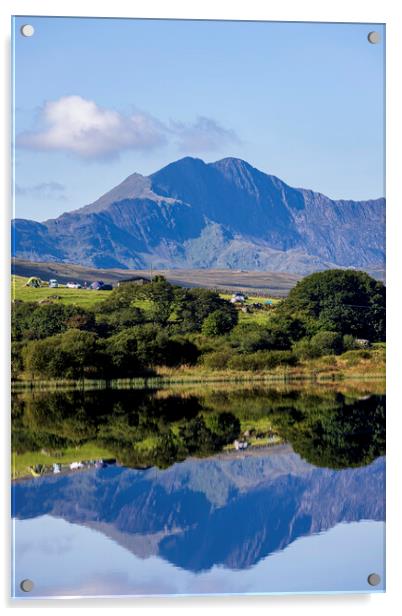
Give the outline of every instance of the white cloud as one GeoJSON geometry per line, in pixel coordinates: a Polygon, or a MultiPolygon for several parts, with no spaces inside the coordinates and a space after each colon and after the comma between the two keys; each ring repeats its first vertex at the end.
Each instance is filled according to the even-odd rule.
{"type": "Polygon", "coordinates": [[[201,116],[193,123],[171,121],[168,127],[152,116],[138,110],[127,116],[116,111],[98,106],[95,102],[76,95],[60,97],[54,101],[47,101],[40,110],[39,117],[40,129],[36,131],[25,131],[17,136],[17,146],[34,150],[53,151],[63,151],[85,159],[107,159],[118,156],[123,150],[136,150],[143,151],[164,145],[171,141],[175,143],[180,151],[188,154],[216,150],[231,143],[239,143],[236,133],[221,126],[213,119],[201,116]]]}
{"type": "Polygon", "coordinates": [[[177,135],[177,143],[180,151],[194,153],[209,151],[218,150],[224,145],[239,143],[239,138],[233,130],[229,130],[219,125],[215,120],[200,115],[193,124],[187,124],[179,122],[171,122],[172,131],[177,135]]]}
{"type": "Polygon", "coordinates": [[[18,196],[33,196],[40,199],[66,200],[65,191],[65,186],[59,183],[54,181],[49,182],[43,182],[35,185],[27,186],[22,186],[18,184],[15,185],[15,194],[18,196]]]}
{"type": "Polygon", "coordinates": [[[17,145],[34,150],[56,150],[69,152],[83,158],[109,158],[117,155],[121,151],[130,149],[145,150],[161,145],[166,139],[163,127],[158,121],[144,113],[136,112],[128,116],[122,114],[114,110],[105,109],[100,107],[93,101],[85,99],[80,96],[73,95],[60,98],[55,101],[49,101],[45,103],[40,112],[40,120],[44,128],[36,132],[25,132],[20,134],[17,139],[17,145]]]}

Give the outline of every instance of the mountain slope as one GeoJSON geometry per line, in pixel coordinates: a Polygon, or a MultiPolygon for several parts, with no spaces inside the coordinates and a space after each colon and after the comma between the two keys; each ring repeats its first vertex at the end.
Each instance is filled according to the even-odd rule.
{"type": "Polygon", "coordinates": [[[365,201],[334,201],[319,193],[290,187],[276,177],[265,174],[240,159],[228,158],[208,165],[201,160],[187,157],[173,163],[146,178],[135,173],[92,204],[42,223],[19,219],[13,221],[13,255],[24,259],[40,261],[60,261],[98,267],[142,268],[152,266],[158,268],[218,268],[283,271],[303,274],[330,267],[382,268],[385,257],[384,233],[385,199],[365,201]]]}

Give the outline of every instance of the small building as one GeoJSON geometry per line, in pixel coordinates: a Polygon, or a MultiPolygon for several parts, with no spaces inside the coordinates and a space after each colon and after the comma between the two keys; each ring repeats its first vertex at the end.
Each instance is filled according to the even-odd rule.
{"type": "Polygon", "coordinates": [[[39,288],[42,286],[42,282],[40,278],[36,277],[30,277],[26,283],[25,286],[35,288],[39,288]]]}
{"type": "Polygon", "coordinates": [[[132,284],[141,285],[149,284],[151,281],[151,279],[143,276],[134,276],[129,278],[128,278],[118,281],[117,286],[128,284],[132,284]]]}

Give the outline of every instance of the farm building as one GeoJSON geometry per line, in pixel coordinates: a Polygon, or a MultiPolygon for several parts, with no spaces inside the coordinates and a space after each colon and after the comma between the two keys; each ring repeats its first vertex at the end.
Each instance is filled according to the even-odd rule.
{"type": "Polygon", "coordinates": [[[151,281],[149,278],[141,276],[135,276],[128,278],[118,281],[117,286],[118,286],[131,283],[139,285],[142,285],[150,283],[151,281]]]}
{"type": "Polygon", "coordinates": [[[36,288],[38,288],[42,286],[42,282],[40,278],[36,277],[30,277],[26,283],[25,286],[36,288]]]}

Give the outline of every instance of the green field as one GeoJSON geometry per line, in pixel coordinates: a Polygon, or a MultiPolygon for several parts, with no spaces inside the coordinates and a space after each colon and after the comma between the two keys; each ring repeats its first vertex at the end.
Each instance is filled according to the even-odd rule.
{"type": "MultiPolygon", "coordinates": [[[[259,303],[263,304],[269,298],[272,302],[272,306],[277,305],[281,300],[277,298],[270,298],[251,295],[253,296],[247,296],[247,298],[243,305],[250,308],[250,312],[243,312],[239,305],[239,322],[253,322],[262,325],[266,324],[269,320],[273,310],[267,305],[260,309],[255,309],[250,307],[252,303],[259,303]]],[[[233,295],[227,294],[219,294],[224,299],[229,300],[233,295]]]]}
{"type": "Polygon", "coordinates": [[[16,479],[20,477],[29,476],[30,472],[30,467],[40,464],[47,467],[54,463],[63,464],[69,464],[75,461],[94,460],[112,458],[115,456],[106,449],[94,443],[89,442],[79,446],[66,448],[57,452],[52,452],[38,451],[12,454],[12,478],[16,479]]]}
{"type": "MultiPolygon", "coordinates": [[[[46,283],[40,288],[27,287],[26,284],[29,278],[17,275],[12,275],[12,299],[29,302],[37,302],[48,299],[67,304],[73,304],[85,308],[90,309],[97,303],[106,299],[111,291],[97,291],[85,289],[71,289],[62,284],[57,288],[49,288],[46,283]]],[[[265,306],[261,309],[251,309],[252,311],[248,313],[243,312],[239,305],[239,322],[249,321],[256,322],[260,324],[265,324],[269,320],[271,312],[270,308],[265,306]]],[[[151,302],[148,300],[138,300],[133,302],[133,306],[140,308],[146,312],[151,308],[151,302]]],[[[253,303],[264,303],[268,297],[254,296],[249,296],[244,305],[249,306],[253,303]]],[[[219,295],[228,301],[231,297],[231,294],[223,294],[219,295]]],[[[277,304],[280,300],[275,298],[271,298],[273,305],[277,304]]]]}
{"type": "Polygon", "coordinates": [[[57,288],[50,288],[46,286],[39,288],[26,287],[26,283],[28,278],[20,276],[12,275],[12,299],[29,302],[36,302],[49,298],[67,304],[73,304],[86,308],[90,308],[99,301],[106,299],[111,291],[97,291],[85,289],[70,289],[62,285],[57,288]]]}

